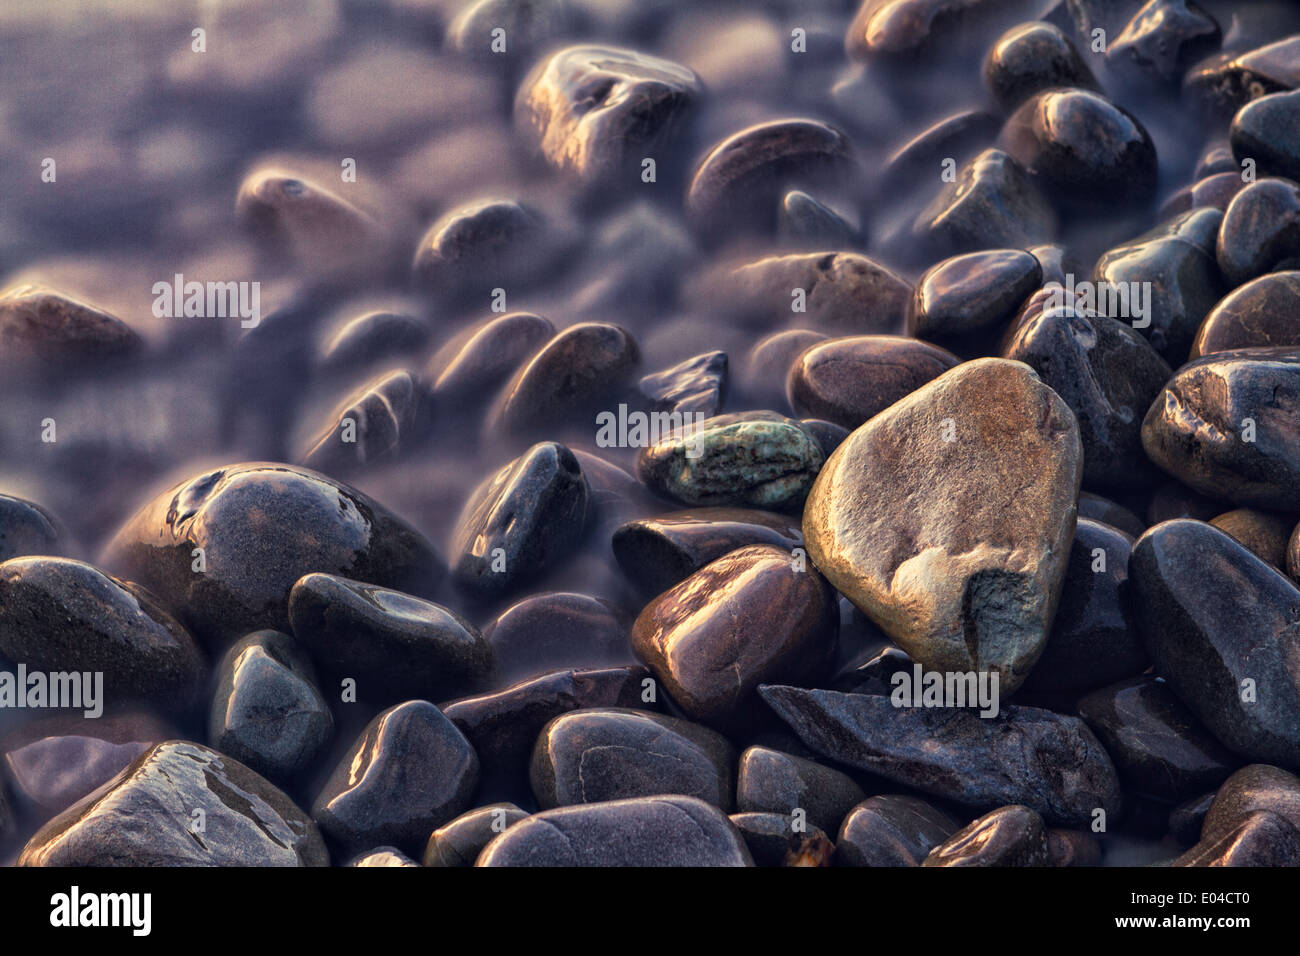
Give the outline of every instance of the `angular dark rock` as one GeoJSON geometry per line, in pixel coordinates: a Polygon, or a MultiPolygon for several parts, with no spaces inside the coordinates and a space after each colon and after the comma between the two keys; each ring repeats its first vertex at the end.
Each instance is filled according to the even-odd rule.
{"type": "Polygon", "coordinates": [[[328,854],[316,824],[287,797],[263,778],[231,758],[192,742],[168,741],[152,747],[111,783],[92,793],[46,824],[26,845],[17,863],[24,866],[327,866],[328,854]],[[202,811],[203,832],[192,829],[198,811],[202,811]]]}
{"type": "Polygon", "coordinates": [[[978,809],[1018,802],[1039,812],[1048,822],[1066,826],[1090,826],[1096,808],[1114,817],[1122,805],[1119,779],[1108,755],[1082,720],[1030,707],[1003,705],[1000,718],[983,719],[974,711],[956,708],[898,708],[889,697],[765,685],[759,694],[811,749],[833,761],[880,775],[893,782],[978,809]]]}

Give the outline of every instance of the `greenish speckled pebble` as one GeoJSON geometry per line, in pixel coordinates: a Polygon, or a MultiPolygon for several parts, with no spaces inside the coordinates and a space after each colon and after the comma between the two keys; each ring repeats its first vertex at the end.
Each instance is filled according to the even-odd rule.
{"type": "Polygon", "coordinates": [[[674,430],[642,451],[638,461],[638,473],[645,483],[658,492],[689,505],[743,505],[775,509],[802,502],[823,464],[824,454],[815,436],[801,423],[770,412],[751,412],[717,416],[674,430]]]}

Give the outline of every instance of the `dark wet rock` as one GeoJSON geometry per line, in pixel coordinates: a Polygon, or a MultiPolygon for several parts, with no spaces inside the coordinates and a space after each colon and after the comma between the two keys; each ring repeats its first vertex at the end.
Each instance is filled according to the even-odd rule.
{"type": "Polygon", "coordinates": [[[1018,25],[1000,36],[990,51],[983,68],[984,81],[994,100],[1003,111],[1010,112],[1031,96],[1048,89],[1063,87],[1098,89],[1097,82],[1071,39],[1063,30],[1048,22],[1039,21],[1018,25]]]}
{"type": "Polygon", "coordinates": [[[823,454],[815,436],[799,422],[770,412],[756,411],[717,416],[674,429],[640,451],[637,462],[637,474],[648,487],[665,496],[691,506],[750,506],[771,509],[797,505],[803,500],[823,463],[823,454]]]}
{"type": "Polygon", "coordinates": [[[554,718],[577,709],[608,707],[654,709],[657,693],[652,696],[647,691],[654,689],[654,682],[646,668],[636,666],[585,671],[567,670],[543,675],[488,694],[464,698],[443,706],[444,714],[464,733],[480,756],[486,787],[491,776],[497,784],[519,783],[526,777],[532,749],[543,727],[554,718]]]}
{"type": "Polygon", "coordinates": [[[854,780],[842,772],[803,758],[761,746],[752,746],[741,754],[737,773],[736,806],[739,811],[780,814],[788,817],[801,810],[807,823],[828,833],[837,832],[847,812],[867,798],[866,794],[854,780]]]}
{"type": "Polygon", "coordinates": [[[773,234],[777,228],[781,198],[793,187],[816,191],[820,185],[840,186],[858,172],[850,140],[841,130],[813,119],[787,119],[765,122],[739,131],[712,147],[693,175],[686,199],[686,215],[691,226],[702,239],[712,243],[750,232],[773,234]]]}
{"type": "MultiPolygon", "coordinates": [[[[846,693],[862,693],[888,695],[892,692],[894,675],[905,671],[909,677],[913,674],[915,663],[906,653],[891,644],[879,642],[868,637],[868,642],[863,650],[843,664],[827,687],[846,693]]],[[[855,617],[861,617],[861,612],[854,608],[850,621],[856,625],[855,617]]],[[[847,640],[841,639],[841,658],[847,640]]],[[[881,632],[875,630],[867,632],[873,637],[881,632]]]]}
{"type": "Polygon", "coordinates": [[[1295,525],[1294,517],[1248,508],[1241,508],[1221,514],[1210,520],[1210,524],[1230,535],[1257,556],[1277,568],[1286,569],[1288,543],[1295,525]]]}
{"type": "Polygon", "coordinates": [[[1088,867],[1100,865],[1102,858],[1101,844],[1090,832],[1055,828],[1047,830],[1047,838],[1049,865],[1056,867],[1072,867],[1077,866],[1088,867]]]}
{"type": "Polygon", "coordinates": [[[386,311],[371,311],[352,318],[338,328],[322,345],[320,351],[320,367],[327,371],[341,371],[362,368],[387,360],[401,361],[425,348],[430,342],[432,330],[425,321],[408,314],[386,311]]]}
{"type": "Polygon", "coordinates": [[[853,430],[881,411],[958,364],[958,359],[945,349],[914,339],[897,336],[870,335],[834,339],[816,344],[801,354],[790,368],[787,384],[787,396],[796,414],[824,419],[853,430]]]}
{"type": "Polygon", "coordinates": [[[1037,811],[1053,824],[1090,827],[1096,808],[1113,816],[1122,806],[1119,780],[1108,755],[1081,719],[1034,708],[1003,704],[998,718],[983,718],[969,708],[898,708],[889,697],[768,685],[759,690],[764,700],[815,752],[838,763],[877,774],[895,783],[978,809],[1018,802],[1037,811]]]}
{"type": "Polygon", "coordinates": [[[687,289],[687,297],[713,313],[762,330],[785,324],[795,318],[818,330],[834,333],[899,333],[902,329],[913,286],[881,264],[866,256],[849,252],[817,252],[771,256],[736,265],[729,262],[707,270],[687,289]],[[803,290],[803,312],[791,312],[798,303],[795,290],[803,290]]]}
{"type": "Polygon", "coordinates": [[[918,797],[903,795],[886,794],[871,797],[854,807],[844,819],[837,838],[835,862],[836,866],[869,867],[919,867],[932,849],[942,843],[960,828],[958,822],[941,809],[918,797]]]}
{"type": "Polygon", "coordinates": [[[1239,172],[1226,172],[1216,174],[1200,179],[1170,196],[1162,205],[1157,215],[1158,219],[1163,220],[1194,209],[1209,208],[1225,211],[1233,198],[1245,185],[1239,172]]]}
{"type": "Polygon", "coordinates": [[[436,401],[454,406],[472,400],[483,401],[514,375],[524,363],[555,335],[555,328],[548,319],[532,313],[518,312],[491,318],[456,339],[432,358],[426,370],[432,382],[431,392],[436,401]]]}
{"type": "Polygon", "coordinates": [[[1219,174],[1230,172],[1235,174],[1239,172],[1239,167],[1233,155],[1230,144],[1225,139],[1215,139],[1205,149],[1197,163],[1194,173],[1194,178],[1199,179],[1219,174]]]}
{"type": "Polygon", "coordinates": [[[1235,287],[1266,273],[1292,267],[1300,260],[1300,186],[1286,179],[1262,179],[1248,185],[1237,193],[1225,211],[1216,246],[1216,257],[1222,275],[1229,287],[1235,287]]]}
{"type": "Polygon", "coordinates": [[[1300,36],[1290,36],[1244,53],[1231,52],[1213,56],[1193,67],[1186,75],[1183,86],[1210,113],[1230,115],[1252,100],[1263,95],[1300,88],[1300,36]]]}
{"type": "MultiPolygon", "coordinates": [[[[1141,288],[1130,283],[1150,283],[1148,314],[1140,320],[1135,315],[1117,316],[1135,327],[1167,361],[1176,366],[1182,362],[1201,322],[1225,291],[1216,266],[1214,249],[1216,232],[1222,221],[1222,214],[1212,209],[1198,209],[1181,215],[1138,238],[1109,250],[1098,261],[1093,277],[1094,283],[1109,283],[1112,290],[1141,288]]],[[[1083,307],[1097,308],[1101,302],[1080,302],[1083,307]]]]}
{"type": "Polygon", "coordinates": [[[375,462],[393,458],[411,450],[428,427],[431,410],[422,385],[407,370],[393,370],[364,385],[347,398],[331,416],[331,424],[313,440],[301,458],[301,463],[306,467],[329,474],[348,473],[375,462]]]}
{"type": "Polygon", "coordinates": [[[802,247],[819,249],[851,247],[861,241],[859,230],[848,223],[840,213],[800,190],[791,190],[781,201],[778,223],[778,233],[785,242],[802,247]]]}
{"type": "Polygon", "coordinates": [[[1145,523],[1147,527],[1177,518],[1190,518],[1208,522],[1225,507],[1222,502],[1198,493],[1177,481],[1171,479],[1155,490],[1148,504],[1145,523]]]}
{"type": "Polygon", "coordinates": [[[1191,347],[1191,358],[1243,348],[1287,346],[1300,347],[1300,330],[1291,319],[1300,309],[1300,271],[1284,271],[1266,274],[1239,286],[1219,301],[1205,318],[1191,347]]]}
{"type": "Polygon", "coordinates": [[[1254,160],[1261,175],[1282,177],[1293,180],[1300,180],[1300,91],[1270,95],[1256,99],[1241,109],[1233,119],[1230,136],[1233,153],[1237,161],[1254,160]]]}
{"type": "Polygon", "coordinates": [[[589,494],[588,483],[574,454],[561,444],[550,442],[535,445],[479,486],[464,507],[452,537],[453,574],[458,584],[482,595],[503,594],[564,558],[576,547],[583,534],[589,494]]]}
{"type": "Polygon", "coordinates": [[[1300,590],[1286,577],[1223,532],[1205,523],[1185,519],[1167,522],[1150,529],[1136,542],[1130,561],[1130,584],[1144,642],[1157,670],[1181,700],[1224,746],[1242,758],[1300,766],[1300,679],[1295,662],[1300,659],[1300,635],[1293,622],[1300,603],[1300,590]]]}
{"type": "Polygon", "coordinates": [[[1102,742],[1126,783],[1141,792],[1174,803],[1219,785],[1239,762],[1195,719],[1163,681],[1143,675],[1091,692],[1078,702],[1079,713],[1102,742]]]}
{"type": "Polygon", "coordinates": [[[713,562],[645,606],[633,627],[633,649],[651,668],[675,703],[692,719],[723,726],[745,725],[761,709],[756,693],[759,684],[780,681],[797,684],[816,678],[829,667],[838,634],[839,610],[832,590],[815,568],[783,549],[764,544],[741,548],[713,562]]]}
{"type": "Polygon", "coordinates": [[[497,420],[508,431],[521,434],[555,427],[566,419],[592,410],[608,397],[625,387],[640,361],[640,352],[632,334],[617,326],[604,323],[580,323],[561,331],[536,353],[516,374],[503,391],[497,410],[497,420]]]}
{"type": "Polygon", "coordinates": [[[377,211],[345,198],[299,170],[265,164],[251,172],[240,185],[235,203],[235,220],[245,232],[260,242],[268,253],[288,261],[313,276],[329,280],[356,279],[385,270],[393,239],[377,211]]]}
{"type": "Polygon", "coordinates": [[[862,60],[883,56],[905,57],[920,54],[934,43],[971,23],[971,19],[992,11],[996,5],[988,0],[864,0],[848,28],[846,39],[846,51],[851,59],[862,60]]]}
{"type": "Polygon", "coordinates": [[[562,668],[595,668],[633,663],[634,659],[630,648],[627,622],[620,611],[605,601],[582,594],[558,592],[531,596],[511,606],[484,629],[484,637],[498,661],[496,680],[507,683],[562,668]]]}
{"type": "Polygon", "coordinates": [[[1300,404],[1300,349],[1270,348],[1210,354],[1181,368],[1152,403],[1142,427],[1142,443],[1152,462],[1202,494],[1236,504],[1278,510],[1295,508],[1295,489],[1300,486],[1300,431],[1297,427],[1297,409],[1300,404]]]}
{"type": "Polygon", "coordinates": [[[565,807],[536,814],[506,830],[484,849],[477,866],[613,866],[652,867],[750,866],[754,863],[740,833],[717,807],[692,797],[656,796],[565,807]]]}
{"type": "Polygon", "coordinates": [[[194,742],[171,741],[154,745],[113,782],[92,793],[46,824],[26,845],[18,862],[25,866],[327,866],[329,857],[317,826],[280,790],[235,760],[194,742]]]}
{"type": "Polygon", "coordinates": [[[1055,391],[1075,415],[1083,450],[1083,483],[1090,488],[1130,491],[1152,486],[1160,481],[1160,472],[1145,459],[1141,435],[1143,417],[1173,371],[1141,334],[1119,321],[1075,308],[1048,309],[1022,326],[1005,350],[1004,357],[1026,363],[1055,391]]]}
{"type": "Polygon", "coordinates": [[[337,574],[365,582],[423,593],[433,589],[442,573],[442,561],[424,537],[373,499],[350,487],[310,471],[283,464],[262,462],[229,465],[196,476],[157,496],[124,525],[104,551],[104,561],[151,590],[202,638],[215,643],[262,628],[289,631],[288,602],[292,586],[304,575],[316,571],[337,574]],[[201,548],[205,571],[197,568],[201,548]]]}
{"type": "Polygon", "coordinates": [[[737,549],[751,545],[767,544],[789,551],[804,544],[799,519],[787,515],[754,509],[726,508],[699,508],[635,520],[618,527],[612,538],[613,552],[628,579],[648,594],[657,595],[671,588],[713,561],[737,549]]]}
{"type": "Polygon", "coordinates": [[[1284,568],[1293,580],[1300,582],[1300,537],[1293,529],[1287,544],[1284,568]]]}
{"type": "Polygon", "coordinates": [[[813,435],[822,451],[823,457],[828,458],[850,434],[850,430],[838,424],[820,419],[810,418],[803,418],[800,423],[813,435]]]}
{"type": "Polygon", "coordinates": [[[1222,38],[1222,32],[1217,21],[1194,0],[1149,0],[1134,16],[1106,52],[1107,59],[1111,64],[1130,66],[1166,82],[1178,82],[1189,66],[1218,49],[1222,38]]]}
{"type": "Polygon", "coordinates": [[[511,826],[528,817],[527,813],[512,803],[502,802],[481,807],[467,812],[440,827],[433,832],[424,851],[423,865],[430,867],[472,867],[482,850],[497,836],[511,826]]]}
{"type": "Polygon", "coordinates": [[[0,366],[36,363],[47,365],[72,365],[124,358],[141,352],[145,343],[132,328],[120,319],[93,306],[56,292],[31,285],[19,285],[0,292],[0,366]]]}
{"type": "Polygon", "coordinates": [[[0,494],[0,563],[14,557],[32,555],[57,556],[63,552],[67,544],[67,533],[62,524],[52,513],[35,503],[19,497],[0,494]]]}
{"type": "Polygon", "coordinates": [[[1216,792],[1212,791],[1183,802],[1174,807],[1169,813],[1169,833],[1181,846],[1190,846],[1199,842],[1204,820],[1216,796],[1216,792]]]}
{"type": "Polygon", "coordinates": [[[574,448],[574,453],[589,483],[589,518],[598,519],[598,524],[593,523],[601,534],[612,533],[613,528],[634,514],[640,515],[657,507],[657,502],[645,487],[628,471],[591,452],[574,448]]]}
{"type": "Polygon", "coordinates": [[[994,331],[1010,319],[1043,279],[1042,267],[1034,255],[1019,249],[997,249],[972,253],[945,260],[930,268],[918,281],[908,316],[908,334],[940,343],[958,343],[969,347],[973,338],[989,339],[994,331]]]}
{"type": "Polygon", "coordinates": [[[346,865],[350,867],[370,868],[375,867],[419,867],[420,865],[400,850],[394,847],[378,847],[356,857],[346,865]]]}
{"type": "Polygon", "coordinates": [[[780,410],[787,409],[786,384],[791,367],[801,353],[812,346],[827,339],[826,334],[806,329],[791,329],[769,335],[757,341],[746,357],[741,383],[746,394],[759,406],[780,410]]]}
{"type": "Polygon", "coordinates": [[[1082,461],[1078,429],[1068,406],[1025,365],[999,359],[981,359],[958,366],[871,419],[832,454],[810,493],[804,513],[804,532],[811,558],[832,583],[917,662],[936,671],[996,670],[1005,694],[1021,685],[1047,640],[1068,561],[1082,461]]]}
{"type": "Polygon", "coordinates": [[[573,243],[561,225],[549,221],[541,212],[511,199],[484,199],[470,202],[451,210],[431,226],[418,245],[413,262],[415,283],[440,301],[456,304],[478,301],[487,306],[494,288],[516,290],[548,277],[566,257],[573,243]]]}
{"type": "Polygon", "coordinates": [[[123,714],[105,715],[89,723],[81,713],[44,718],[25,725],[8,737],[0,746],[4,751],[4,762],[16,806],[43,819],[53,816],[113,779],[153,745],[173,737],[173,732],[163,722],[142,713],[128,712],[123,714]]]}
{"type": "Polygon", "coordinates": [[[472,624],[450,609],[415,596],[330,574],[316,573],[303,576],[291,590],[288,616],[295,635],[322,669],[332,676],[356,679],[360,696],[370,701],[388,703],[416,698],[439,699],[484,688],[494,668],[493,650],[472,624]]]}
{"type": "Polygon", "coordinates": [[[1027,691],[1067,692],[1093,689],[1142,672],[1149,661],[1136,631],[1124,593],[1132,538],[1110,526],[1081,518],[1077,524],[1058,611],[1049,639],[1025,686],[1027,691]]]}
{"type": "MultiPolygon", "coordinates": [[[[0,564],[0,653],[10,660],[26,664],[33,671],[103,673],[96,706],[132,700],[148,700],[168,710],[188,708],[206,673],[204,658],[189,631],[161,606],[155,597],[134,583],[121,581],[88,564],[70,559],[50,557],[18,557],[0,564]]],[[[91,710],[91,701],[83,699],[80,709],[91,710]]]]}
{"type": "Polygon", "coordinates": [[[800,824],[798,830],[790,815],[762,812],[748,812],[730,815],[730,821],[740,831],[756,865],[771,867],[822,867],[831,865],[836,848],[824,831],[817,827],[800,824]]]}
{"type": "Polygon", "coordinates": [[[6,791],[2,778],[0,778],[0,845],[7,845],[10,840],[17,830],[16,821],[6,791]]]}
{"type": "Polygon", "coordinates": [[[978,867],[1005,866],[1028,867],[1043,867],[1051,865],[1045,826],[1041,815],[1026,806],[1011,805],[999,808],[974,821],[932,850],[922,865],[929,867],[973,866],[978,867]]]}
{"type": "Polygon", "coordinates": [[[1107,524],[1134,538],[1141,536],[1147,525],[1132,511],[1107,498],[1087,492],[1081,492],[1078,501],[1078,518],[1090,520],[1107,524]]]}
{"type": "Polygon", "coordinates": [[[534,794],[541,808],[668,794],[681,794],[701,799],[730,813],[735,799],[735,751],[723,736],[703,726],[683,720],[637,710],[612,708],[576,711],[554,718],[540,733],[532,755],[530,777],[534,794]]]}
{"type": "Polygon", "coordinates": [[[1021,164],[1005,152],[997,149],[987,149],[961,167],[954,182],[947,185],[914,222],[911,233],[937,257],[991,248],[1024,247],[1051,240],[1057,228],[1056,215],[1047,199],[1021,164]]]}
{"type": "Polygon", "coordinates": [[[643,377],[639,384],[639,390],[655,411],[686,414],[699,414],[709,418],[718,413],[727,386],[728,355],[722,351],[711,351],[696,356],[662,371],[643,377]]]}
{"type": "Polygon", "coordinates": [[[1218,790],[1211,805],[1206,813],[1202,835],[1205,839],[1215,839],[1226,834],[1256,811],[1270,811],[1288,820],[1295,826],[1300,827],[1300,777],[1283,769],[1265,764],[1253,764],[1236,771],[1218,790]]]}
{"type": "Polygon", "coordinates": [[[515,122],[522,138],[536,148],[549,164],[589,187],[639,186],[642,158],[653,158],[666,163],[703,88],[695,72],[676,63],[630,50],[595,46],[575,46],[560,51],[538,64],[522,85],[515,106],[515,122]]]}
{"type": "Polygon", "coordinates": [[[413,700],[384,711],[374,718],[339,762],[315,800],[311,814],[324,832],[339,844],[354,850],[388,843],[412,854],[423,848],[431,832],[469,807],[479,778],[479,759],[462,733],[430,702],[413,700]]]}
{"type": "Polygon", "coordinates": [[[287,634],[265,630],[247,635],[228,650],[219,667],[218,684],[208,716],[208,743],[271,780],[285,781],[310,765],[333,738],[334,721],[328,705],[316,685],[314,665],[303,649],[287,634]]]}
{"type": "Polygon", "coordinates": [[[1300,865],[1300,829],[1287,819],[1274,813],[1261,810],[1252,813],[1229,830],[1212,839],[1205,839],[1170,864],[1176,867],[1209,867],[1274,866],[1291,867],[1300,865]]]}
{"type": "Polygon", "coordinates": [[[1157,182],[1157,160],[1155,147],[1145,128],[1133,115],[1092,90],[1069,89],[1041,92],[1023,104],[1008,120],[1000,140],[1007,152],[1064,205],[1093,205],[1103,203],[1139,202],[1151,198],[1157,182]]]}
{"type": "Polygon", "coordinates": [[[885,163],[883,181],[893,186],[913,187],[930,186],[933,182],[934,171],[946,159],[952,158],[961,165],[995,141],[1002,125],[1002,118],[984,110],[966,110],[938,121],[904,143],[890,154],[885,163]]]}

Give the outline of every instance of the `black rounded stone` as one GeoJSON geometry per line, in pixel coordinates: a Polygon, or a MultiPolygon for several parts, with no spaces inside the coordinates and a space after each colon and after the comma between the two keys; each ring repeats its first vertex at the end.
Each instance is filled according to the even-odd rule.
{"type": "Polygon", "coordinates": [[[584,532],[589,494],[588,484],[575,455],[563,445],[551,442],[535,445],[479,486],[465,505],[452,536],[451,548],[454,578],[459,585],[482,596],[504,594],[573,552],[584,532]]]}
{"type": "Polygon", "coordinates": [[[1150,528],[1135,544],[1130,561],[1130,582],[1143,641],[1158,673],[1181,700],[1223,745],[1243,759],[1295,765],[1300,762],[1300,685],[1293,662],[1300,646],[1293,619],[1300,602],[1300,590],[1285,576],[1222,531],[1202,522],[1179,518],[1150,528]]]}
{"type": "Polygon", "coordinates": [[[530,776],[534,794],[542,809],[664,794],[680,794],[701,799],[730,813],[735,801],[735,750],[721,734],[690,721],[629,709],[606,708],[574,711],[555,718],[540,733],[531,759],[530,776]]]}
{"type": "Polygon", "coordinates": [[[451,609],[411,595],[331,574],[313,573],[302,577],[291,590],[288,614],[293,631],[323,670],[335,677],[349,677],[359,681],[359,695],[370,701],[388,703],[417,697],[439,699],[484,688],[494,669],[492,649],[473,625],[451,609]]]}
{"type": "Polygon", "coordinates": [[[1077,525],[1056,617],[1045,648],[1024,686],[1029,692],[1075,692],[1096,688],[1142,672],[1149,665],[1124,593],[1133,538],[1113,527],[1081,517],[1077,525]]]}
{"type": "Polygon", "coordinates": [[[271,780],[286,781],[310,765],[333,738],[334,721],[328,706],[317,687],[312,662],[288,634],[263,630],[246,636],[231,647],[220,664],[217,688],[209,711],[208,738],[211,746],[235,758],[271,780]]]}
{"type": "Polygon", "coordinates": [[[1001,136],[1002,147],[1053,193],[1057,200],[1068,207],[1146,200],[1154,193],[1157,179],[1156,149],[1148,133],[1136,117],[1098,93],[1079,89],[1043,91],[1026,102],[1009,118],[1001,136]]]}
{"type": "Polygon", "coordinates": [[[288,600],[293,585],[307,573],[321,571],[389,587],[428,593],[443,573],[441,560],[423,535],[374,500],[350,487],[310,471],[278,463],[246,463],[227,466],[195,476],[155,498],[123,526],[104,551],[104,561],[150,589],[203,639],[219,643],[261,628],[289,631],[288,600]]]}
{"type": "Polygon", "coordinates": [[[1163,681],[1143,675],[1092,692],[1079,701],[1079,713],[1092,728],[1115,761],[1122,778],[1140,792],[1174,803],[1219,785],[1239,762],[1195,719],[1163,681]]]}
{"type": "Polygon", "coordinates": [[[504,802],[477,808],[462,814],[434,831],[424,851],[423,866],[451,868],[473,866],[484,847],[509,827],[527,818],[528,814],[512,803],[504,802]]]}
{"type": "Polygon", "coordinates": [[[720,809],[694,797],[675,795],[638,798],[559,808],[534,815],[508,829],[485,848],[476,865],[480,866],[593,866],[686,867],[754,865],[741,834],[720,809]]]}
{"type": "Polygon", "coordinates": [[[314,801],[312,816],[328,836],[353,852],[387,843],[411,854],[423,849],[430,833],[468,808],[479,780],[479,762],[474,750],[460,731],[430,702],[415,700],[390,708],[374,718],[342,758],[314,801]]]}
{"type": "Polygon", "coordinates": [[[1074,44],[1064,31],[1049,22],[1038,21],[1014,27],[998,38],[985,61],[983,71],[985,84],[1000,108],[1008,113],[1029,97],[1044,90],[1061,87],[1098,89],[1096,81],[1074,44]]]}
{"type": "MultiPolygon", "coordinates": [[[[97,707],[142,699],[172,711],[190,708],[207,672],[204,657],[190,632],[160,605],[155,596],[134,583],[121,581],[84,562],[56,557],[18,557],[0,564],[0,654],[15,662],[25,663],[32,671],[103,674],[97,707]]],[[[90,701],[83,699],[84,710],[91,707],[90,701]]]]}

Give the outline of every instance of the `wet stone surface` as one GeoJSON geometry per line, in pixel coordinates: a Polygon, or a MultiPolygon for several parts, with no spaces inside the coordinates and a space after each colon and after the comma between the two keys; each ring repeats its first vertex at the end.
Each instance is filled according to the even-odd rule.
{"type": "MultiPolygon", "coordinates": [[[[243,0],[192,8],[195,4],[0,3],[0,865],[628,866],[1300,866],[1300,4],[1282,0],[243,0]]],[[[1027,901],[1012,894],[997,912],[1013,927],[1027,901]]],[[[308,913],[323,927],[357,914],[308,913]]]]}
{"type": "Polygon", "coordinates": [[[37,866],[324,866],[330,859],[316,824],[280,790],[235,760],[193,742],[169,741],[150,748],[107,788],[96,791],[51,820],[25,845],[18,865],[37,866]],[[190,828],[193,810],[204,810],[206,833],[198,840],[190,828]]]}
{"type": "Polygon", "coordinates": [[[753,866],[753,861],[740,832],[718,808],[693,797],[675,795],[637,798],[561,808],[536,814],[508,829],[485,848],[476,863],[480,866],[753,866]]]}
{"type": "Polygon", "coordinates": [[[478,782],[480,765],[474,750],[458,729],[431,703],[416,700],[383,711],[365,729],[333,771],[313,803],[312,816],[329,838],[354,851],[377,845],[390,844],[412,853],[420,851],[431,832],[468,808],[478,782]]]}

